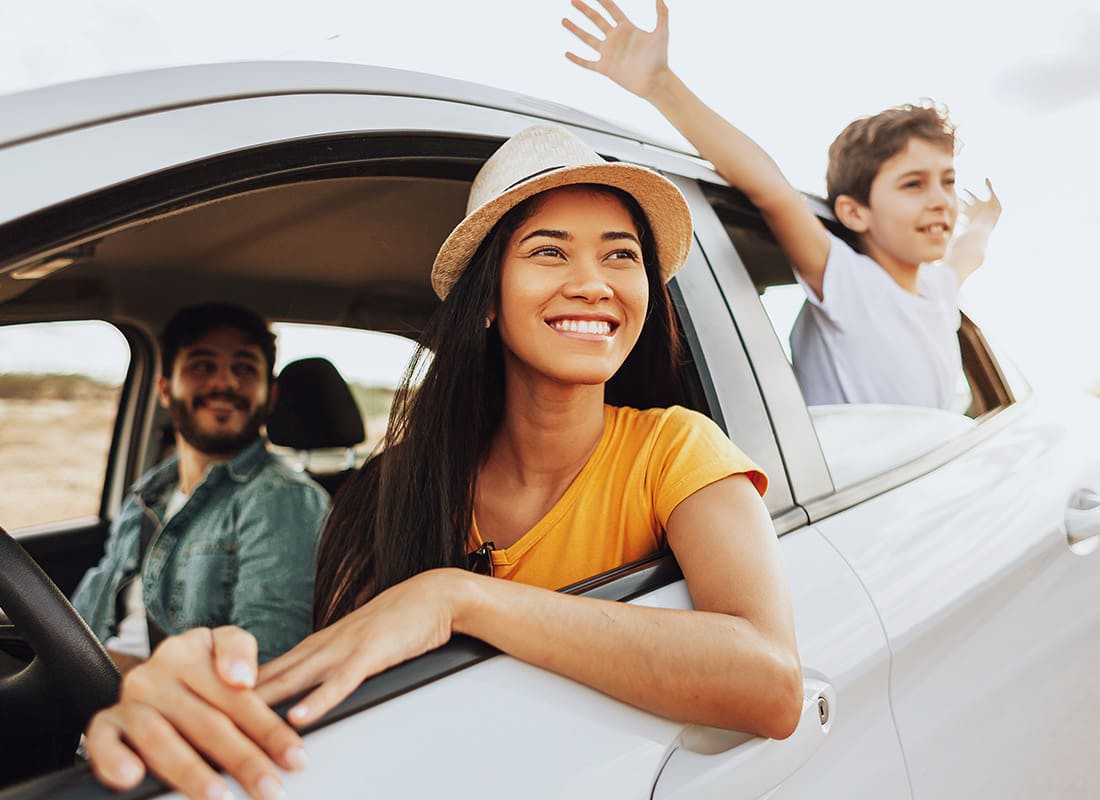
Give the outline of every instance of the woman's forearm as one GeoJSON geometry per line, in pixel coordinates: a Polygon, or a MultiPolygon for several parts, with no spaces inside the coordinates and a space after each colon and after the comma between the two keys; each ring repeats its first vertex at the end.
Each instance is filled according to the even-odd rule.
{"type": "Polygon", "coordinates": [[[562,594],[506,581],[465,574],[458,576],[453,630],[480,638],[516,658],[570,678],[643,709],[675,720],[738,730],[781,739],[793,731],[799,717],[802,697],[801,674],[797,656],[760,633],[745,619],[721,613],[653,608],[562,594]]]}

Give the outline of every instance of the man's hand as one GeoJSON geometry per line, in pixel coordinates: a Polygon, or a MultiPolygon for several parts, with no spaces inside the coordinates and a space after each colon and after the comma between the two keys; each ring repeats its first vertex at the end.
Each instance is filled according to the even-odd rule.
{"type": "Polygon", "coordinates": [[[650,99],[659,87],[660,79],[669,71],[668,58],[669,27],[668,22],[668,9],[663,0],[656,0],[657,22],[654,31],[643,31],[633,24],[612,0],[597,0],[605,11],[606,16],[580,0],[572,0],[572,5],[592,22],[603,35],[603,39],[584,30],[566,17],[561,23],[579,39],[594,50],[599,57],[595,60],[584,59],[571,52],[566,53],[567,59],[580,66],[607,76],[627,90],[645,99],[650,99]]]}

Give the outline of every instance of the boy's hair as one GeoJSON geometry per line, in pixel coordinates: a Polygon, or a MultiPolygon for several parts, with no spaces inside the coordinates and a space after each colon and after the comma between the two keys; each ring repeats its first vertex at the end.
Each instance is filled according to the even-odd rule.
{"type": "Polygon", "coordinates": [[[260,348],[265,358],[269,385],[272,381],[275,358],[275,337],[262,317],[245,308],[229,304],[213,302],[180,308],[166,325],[159,337],[162,357],[162,376],[170,378],[175,360],[180,350],[193,344],[212,331],[221,328],[231,328],[243,334],[247,342],[260,348]]]}
{"type": "Polygon", "coordinates": [[[826,177],[827,197],[831,210],[840,195],[847,195],[864,205],[868,205],[871,185],[883,163],[904,150],[910,140],[916,138],[954,153],[956,145],[955,127],[948,117],[947,109],[930,101],[923,101],[919,104],[904,104],[852,122],[840,133],[829,148],[829,160],[826,177]]]}

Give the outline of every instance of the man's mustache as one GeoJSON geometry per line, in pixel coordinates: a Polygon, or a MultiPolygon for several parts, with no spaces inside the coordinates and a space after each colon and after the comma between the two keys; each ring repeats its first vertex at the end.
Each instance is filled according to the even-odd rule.
{"type": "Polygon", "coordinates": [[[195,398],[192,405],[196,410],[212,402],[226,402],[231,404],[239,410],[247,411],[249,407],[249,403],[246,399],[235,393],[231,392],[211,392],[211,393],[199,396],[195,398]]]}

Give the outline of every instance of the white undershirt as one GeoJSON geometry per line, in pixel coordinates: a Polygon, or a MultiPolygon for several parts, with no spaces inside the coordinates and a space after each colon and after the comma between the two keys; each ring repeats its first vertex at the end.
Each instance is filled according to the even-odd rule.
{"type": "MultiPolygon", "coordinates": [[[[139,564],[139,572],[126,589],[124,601],[126,615],[119,625],[117,635],[111,637],[104,643],[108,650],[140,658],[148,658],[150,654],[150,647],[145,609],[142,597],[142,583],[139,564]]],[[[186,504],[188,496],[180,491],[178,485],[169,498],[166,506],[162,526],[186,504]]]]}

